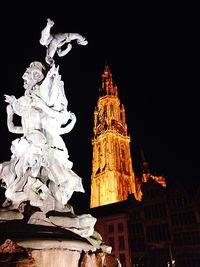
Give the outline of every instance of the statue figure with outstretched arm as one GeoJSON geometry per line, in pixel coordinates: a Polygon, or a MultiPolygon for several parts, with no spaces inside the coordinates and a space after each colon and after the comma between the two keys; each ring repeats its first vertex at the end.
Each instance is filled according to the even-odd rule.
{"type": "Polygon", "coordinates": [[[55,62],[53,58],[56,52],[59,57],[63,57],[64,56],[72,49],[72,45],[70,42],[74,40],[77,40],[78,45],[87,45],[87,41],[84,37],[77,33],[63,33],[51,34],[50,31],[54,24],[52,20],[48,18],[47,23],[45,27],[41,32],[40,44],[46,46],[47,48],[46,54],[46,58],[45,59],[48,64],[51,65],[55,62]],[[67,43],[68,43],[66,48],[62,50],[62,46],[67,43]]]}
{"type": "MultiPolygon", "coordinates": [[[[25,92],[24,96],[17,99],[13,96],[5,95],[5,100],[8,104],[7,109],[7,124],[10,132],[24,135],[13,141],[11,149],[12,153],[12,160],[2,170],[1,174],[6,184],[6,197],[13,202],[12,207],[16,208],[23,202],[29,200],[33,206],[38,206],[46,212],[49,210],[45,205],[45,200],[51,196],[55,199],[57,206],[60,209],[66,205],[71,197],[74,191],[84,192],[80,177],[71,170],[73,165],[69,159],[68,151],[61,136],[71,131],[75,125],[76,119],[75,114],[67,110],[67,100],[64,92],[63,83],[56,67],[53,65],[46,75],[43,75],[44,69],[43,65],[38,62],[32,62],[23,75],[25,92]],[[13,122],[13,115],[16,114],[21,117],[21,126],[15,126],[13,122]],[[15,173],[11,180],[11,173],[15,173]],[[39,201],[36,196],[41,196],[39,201]]],[[[50,204],[49,208],[52,208],[50,204]]]]}
{"type": "Polygon", "coordinates": [[[0,185],[5,187],[5,200],[0,211],[0,217],[6,220],[19,219],[23,219],[26,212],[25,207],[35,207],[26,219],[28,223],[62,227],[87,238],[94,234],[94,226],[96,219],[89,214],[75,215],[72,207],[68,202],[74,192],[85,192],[82,183],[82,179],[72,170],[73,164],[69,159],[68,151],[61,135],[68,133],[74,128],[76,121],[76,117],[74,113],[68,110],[68,102],[65,95],[64,84],[59,73],[59,66],[56,67],[53,58],[56,52],[61,57],[67,54],[72,48],[71,41],[76,40],[79,45],[87,45],[86,39],[78,33],[66,33],[50,34],[51,27],[55,24],[52,20],[47,19],[47,26],[42,30],[40,43],[47,47],[45,62],[49,65],[36,61],[32,62],[26,70],[22,77],[24,81],[23,86],[25,90],[24,95],[18,98],[12,95],[5,95],[5,100],[7,104],[7,125],[10,132],[21,135],[22,136],[12,141],[11,148],[11,160],[0,164],[0,185]],[[14,115],[21,117],[21,125],[16,126],[14,122],[14,115]],[[66,43],[68,47],[62,49],[66,43]]]}

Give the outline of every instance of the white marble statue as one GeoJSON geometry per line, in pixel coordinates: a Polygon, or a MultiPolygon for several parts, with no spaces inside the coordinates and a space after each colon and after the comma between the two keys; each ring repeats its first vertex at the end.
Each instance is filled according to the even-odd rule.
{"type": "MultiPolygon", "coordinates": [[[[9,131],[20,136],[11,142],[11,159],[0,164],[0,185],[5,187],[5,200],[0,211],[0,222],[8,220],[23,220],[25,212],[25,207],[37,207],[37,211],[30,213],[27,223],[61,227],[67,229],[87,238],[94,234],[94,226],[96,219],[89,214],[75,215],[72,207],[68,202],[74,192],[84,192],[81,178],[72,170],[73,164],[69,159],[69,154],[63,139],[62,135],[70,132],[73,128],[76,122],[76,118],[75,114],[68,110],[68,102],[65,93],[64,84],[59,73],[59,67],[55,65],[53,57],[56,51],[59,56],[63,56],[72,48],[70,43],[65,50],[61,51],[61,47],[72,40],[77,39],[78,44],[84,45],[88,44],[85,38],[78,34],[60,34],[50,35],[50,29],[54,23],[48,18],[47,25],[43,31],[40,41],[41,44],[47,46],[46,64],[36,61],[32,62],[26,70],[22,77],[24,82],[23,86],[25,90],[23,96],[17,98],[14,96],[5,95],[5,100],[8,104],[6,108],[7,112],[7,126],[9,131]],[[15,125],[14,120],[14,116],[19,116],[21,119],[21,125],[15,125]]],[[[94,235],[91,240],[98,246],[102,240],[98,237],[94,242],[94,235]]]]}
{"type": "Polygon", "coordinates": [[[45,27],[41,32],[40,44],[45,46],[47,47],[46,58],[45,58],[47,63],[51,65],[55,62],[53,58],[56,52],[59,57],[62,57],[66,55],[72,48],[72,44],[70,42],[73,40],[77,40],[78,45],[87,45],[87,41],[84,37],[77,33],[63,33],[51,34],[50,31],[54,24],[52,20],[48,18],[47,23],[45,27]],[[66,48],[62,50],[62,46],[67,43],[67,47],[66,48]]]}
{"type": "Polygon", "coordinates": [[[23,96],[17,99],[13,96],[4,95],[7,103],[7,125],[10,132],[23,135],[12,142],[11,149],[12,154],[10,160],[0,164],[0,177],[1,183],[5,188],[5,194],[6,200],[2,206],[10,212],[0,211],[0,217],[10,219],[16,219],[23,218],[13,211],[19,210],[22,215],[27,201],[31,206],[38,207],[41,211],[33,214],[29,219],[29,223],[57,226],[68,229],[84,237],[88,237],[92,235],[96,219],[87,213],[80,216],[76,216],[68,202],[74,192],[84,192],[82,184],[82,180],[72,169],[73,164],[69,159],[68,151],[61,136],[62,135],[71,131],[75,125],[76,119],[75,114],[67,110],[68,102],[64,90],[64,84],[58,72],[58,69],[53,64],[47,72],[45,68],[40,62],[35,61],[30,64],[23,76],[25,92],[23,96]],[[70,217],[54,216],[46,217],[46,214],[52,211],[70,214],[70,217]],[[15,126],[13,122],[14,113],[21,117],[21,126],[15,126]]]}
{"type": "Polygon", "coordinates": [[[9,131],[13,133],[23,134],[23,136],[13,141],[11,146],[12,156],[11,161],[3,164],[1,169],[1,177],[6,185],[6,190],[5,195],[12,203],[12,208],[18,208],[23,201],[30,201],[31,205],[38,206],[47,213],[50,210],[63,209],[72,195],[74,191],[84,192],[81,180],[81,178],[72,171],[72,162],[68,159],[69,157],[67,149],[61,135],[70,132],[74,127],[76,120],[76,115],[67,110],[67,102],[62,81],[57,68],[53,65],[44,78],[43,72],[45,67],[39,62],[32,62],[23,76],[25,92],[24,96],[17,99],[13,96],[6,96],[6,102],[8,102],[7,111],[7,123],[9,131]],[[13,115],[16,114],[21,117],[21,126],[15,126],[13,123],[13,115]],[[48,201],[48,206],[46,201],[50,196],[53,201],[48,201]]]}

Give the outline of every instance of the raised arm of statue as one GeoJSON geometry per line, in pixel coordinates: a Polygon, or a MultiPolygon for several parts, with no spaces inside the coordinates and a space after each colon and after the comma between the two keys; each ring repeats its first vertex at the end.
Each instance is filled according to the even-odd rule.
{"type": "Polygon", "coordinates": [[[68,133],[73,129],[76,122],[76,117],[74,113],[69,112],[70,116],[70,120],[71,120],[65,127],[61,127],[59,132],[61,136],[62,135],[68,133]]]}
{"type": "Polygon", "coordinates": [[[13,133],[22,134],[24,133],[23,128],[22,126],[15,126],[13,122],[13,116],[14,112],[11,105],[8,105],[6,109],[7,111],[7,126],[9,131],[13,133]]]}
{"type": "Polygon", "coordinates": [[[72,46],[70,43],[73,40],[77,40],[78,45],[87,45],[87,41],[84,37],[77,33],[62,33],[52,34],[50,33],[51,27],[55,24],[52,20],[48,18],[47,23],[45,27],[41,32],[40,44],[46,46],[47,48],[46,57],[45,59],[48,64],[51,65],[55,62],[54,61],[53,57],[57,51],[58,56],[60,57],[64,56],[71,50],[72,46]],[[65,43],[69,43],[65,49],[63,51],[61,48],[65,43]]]}
{"type": "Polygon", "coordinates": [[[5,95],[5,102],[9,103],[6,109],[7,113],[7,126],[9,131],[13,133],[22,134],[24,133],[23,128],[22,126],[15,126],[13,122],[13,119],[14,111],[12,106],[13,102],[17,99],[13,96],[11,96],[5,95]]]}

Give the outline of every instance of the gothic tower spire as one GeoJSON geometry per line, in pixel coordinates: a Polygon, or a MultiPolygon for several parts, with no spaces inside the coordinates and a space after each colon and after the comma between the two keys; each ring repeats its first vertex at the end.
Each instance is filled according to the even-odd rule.
{"type": "Polygon", "coordinates": [[[135,175],[132,168],[132,162],[130,150],[130,137],[127,133],[127,127],[125,113],[125,109],[123,105],[121,105],[118,95],[118,88],[113,83],[112,75],[108,66],[106,64],[102,77],[102,85],[100,91],[100,95],[94,113],[94,129],[93,127],[94,136],[92,141],[93,149],[92,174],[91,179],[91,199],[90,206],[91,208],[109,204],[125,200],[127,199],[129,194],[136,193],[135,188],[135,175]]]}

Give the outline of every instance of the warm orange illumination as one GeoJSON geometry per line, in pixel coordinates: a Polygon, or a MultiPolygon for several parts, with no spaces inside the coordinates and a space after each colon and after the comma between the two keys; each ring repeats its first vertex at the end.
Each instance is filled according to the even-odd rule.
{"type": "Polygon", "coordinates": [[[94,137],[92,141],[93,149],[92,174],[91,177],[91,196],[90,207],[92,208],[117,202],[122,201],[127,199],[129,194],[134,194],[137,200],[141,199],[142,195],[140,187],[142,182],[147,182],[150,177],[163,185],[166,185],[163,177],[154,178],[148,173],[143,174],[142,181],[141,179],[137,180],[133,171],[130,149],[130,136],[127,135],[127,129],[125,113],[125,108],[120,103],[117,86],[113,86],[112,75],[107,65],[102,76],[102,86],[100,94],[94,114],[94,129],[93,127],[94,137]]]}

